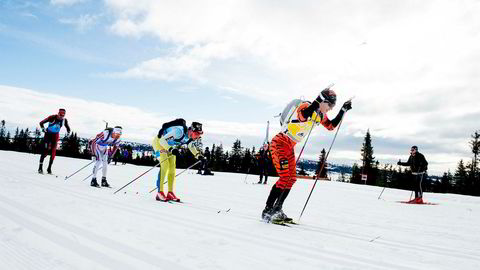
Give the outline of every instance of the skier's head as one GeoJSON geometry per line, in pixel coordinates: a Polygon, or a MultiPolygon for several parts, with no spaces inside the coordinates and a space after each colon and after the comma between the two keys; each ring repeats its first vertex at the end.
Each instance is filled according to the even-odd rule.
{"type": "Polygon", "coordinates": [[[329,111],[335,106],[336,102],[336,93],[332,90],[328,88],[324,89],[316,99],[319,103],[319,110],[321,113],[325,113],[329,111]]]}
{"type": "Polygon", "coordinates": [[[115,126],[112,131],[111,137],[115,139],[119,139],[121,137],[123,130],[121,126],[115,126]]]}
{"type": "Polygon", "coordinates": [[[65,109],[61,108],[60,108],[57,114],[57,116],[59,119],[63,119],[65,117],[66,111],[65,109]]]}
{"type": "Polygon", "coordinates": [[[188,129],[188,137],[194,140],[196,140],[200,138],[203,133],[202,126],[202,124],[198,122],[192,122],[192,123],[188,129]]]}
{"type": "Polygon", "coordinates": [[[412,146],[410,151],[412,155],[416,155],[414,154],[418,151],[418,147],[414,145],[415,146],[412,146]]]}

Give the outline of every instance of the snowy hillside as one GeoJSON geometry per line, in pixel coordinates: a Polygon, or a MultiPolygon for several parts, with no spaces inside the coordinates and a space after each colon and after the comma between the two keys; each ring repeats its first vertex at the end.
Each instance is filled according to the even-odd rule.
{"type": "MultiPolygon", "coordinates": [[[[144,176],[120,193],[113,195],[114,191],[149,168],[130,165],[109,166],[108,180],[114,188],[91,189],[88,180],[82,181],[91,171],[85,170],[65,182],[63,178],[89,162],[57,156],[53,169],[59,177],[36,174],[39,155],[0,151],[0,269],[222,269],[471,269],[480,269],[480,198],[447,194],[425,194],[426,200],[439,205],[409,205],[395,202],[409,198],[409,191],[387,189],[378,201],[381,188],[334,182],[318,182],[300,225],[285,227],[260,222],[260,214],[274,179],[269,179],[269,185],[254,185],[258,177],[243,175],[217,172],[214,176],[202,176],[189,172],[178,177],[176,191],[185,204],[156,203],[153,193],[147,193],[154,185],[158,168],[144,176]]],[[[287,215],[297,219],[313,183],[311,180],[299,180],[285,202],[284,209],[287,215]]]]}

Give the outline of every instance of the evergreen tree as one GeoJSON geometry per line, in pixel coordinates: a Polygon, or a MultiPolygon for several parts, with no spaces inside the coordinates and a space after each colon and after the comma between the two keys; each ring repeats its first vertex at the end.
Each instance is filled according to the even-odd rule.
{"type": "Polygon", "coordinates": [[[216,146],[215,150],[212,154],[212,157],[213,155],[215,160],[214,169],[216,171],[225,171],[226,162],[225,161],[225,155],[223,149],[223,145],[221,144],[218,146],[216,146]]]}
{"type": "Polygon", "coordinates": [[[352,174],[350,180],[351,183],[357,183],[357,184],[361,182],[361,169],[359,167],[357,163],[354,163],[352,167],[352,174]]]}
{"type": "Polygon", "coordinates": [[[238,139],[237,138],[233,145],[231,155],[229,159],[229,165],[230,171],[235,172],[239,172],[241,168],[241,160],[243,153],[243,148],[241,145],[241,141],[238,139]]]}
{"type": "Polygon", "coordinates": [[[326,152],[323,148],[319,156],[319,161],[317,165],[316,173],[317,178],[327,178],[327,164],[325,163],[326,161],[326,152]]]}
{"type": "Polygon", "coordinates": [[[0,123],[0,149],[5,149],[6,134],[5,121],[6,120],[2,120],[0,123]]]}
{"type": "Polygon", "coordinates": [[[4,149],[8,150],[12,148],[11,141],[11,134],[8,130],[6,137],[5,138],[4,144],[5,148],[4,149]]]}
{"type": "Polygon", "coordinates": [[[241,171],[242,173],[246,173],[250,171],[250,167],[252,166],[253,162],[253,156],[252,156],[249,148],[247,148],[246,150],[245,148],[243,159],[242,157],[241,167],[241,171]]]}
{"type": "Polygon", "coordinates": [[[440,181],[440,187],[439,192],[445,193],[450,192],[453,179],[453,177],[449,170],[448,172],[445,172],[440,181]]]}
{"type": "Polygon", "coordinates": [[[456,193],[457,192],[461,194],[465,192],[467,175],[467,172],[462,159],[458,164],[456,171],[454,175],[454,180],[456,193]]]}
{"type": "MultiPolygon", "coordinates": [[[[18,127],[17,127],[14,135],[12,144],[12,148],[14,151],[18,151],[19,149],[20,143],[19,139],[20,141],[20,131],[18,127]]],[[[22,132],[23,134],[23,129],[22,132]]]]}
{"type": "Polygon", "coordinates": [[[367,130],[361,150],[362,169],[361,168],[362,173],[367,175],[367,184],[374,184],[376,180],[375,177],[376,172],[374,171],[375,158],[373,155],[374,152],[372,144],[371,136],[369,130],[367,130]]]}
{"type": "Polygon", "coordinates": [[[478,155],[480,147],[480,133],[479,131],[475,131],[475,132],[472,136],[471,134],[472,139],[469,143],[471,147],[472,152],[474,155],[473,162],[472,166],[474,175],[476,175],[477,170],[478,166],[478,155]]]}

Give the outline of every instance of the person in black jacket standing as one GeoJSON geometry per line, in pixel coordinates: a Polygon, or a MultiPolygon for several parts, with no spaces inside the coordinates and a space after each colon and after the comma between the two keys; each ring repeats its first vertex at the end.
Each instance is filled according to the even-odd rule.
{"type": "Polygon", "coordinates": [[[409,166],[411,170],[413,177],[413,189],[415,192],[415,198],[407,202],[410,203],[414,203],[423,204],[423,195],[422,182],[428,168],[428,163],[425,158],[424,155],[418,152],[418,146],[411,146],[411,154],[407,162],[403,162],[402,163],[400,159],[397,164],[403,166],[409,166]]]}
{"type": "Polygon", "coordinates": [[[271,161],[271,154],[269,148],[270,143],[268,143],[263,146],[260,149],[258,157],[259,173],[259,182],[256,184],[262,184],[262,180],[264,176],[265,178],[263,184],[267,184],[268,175],[269,171],[269,164],[271,161]]]}

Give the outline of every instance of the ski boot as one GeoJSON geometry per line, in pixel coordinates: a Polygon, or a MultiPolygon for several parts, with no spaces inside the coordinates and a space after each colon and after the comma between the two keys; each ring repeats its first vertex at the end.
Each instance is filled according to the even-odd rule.
{"type": "Polygon", "coordinates": [[[269,222],[271,221],[272,214],[271,216],[272,207],[271,209],[270,207],[266,206],[264,210],[262,212],[262,216],[261,214],[262,220],[263,220],[268,223],[269,222]]]}
{"type": "Polygon", "coordinates": [[[422,197],[418,197],[418,199],[417,197],[414,203],[417,204],[423,204],[424,203],[422,197]]]}
{"type": "Polygon", "coordinates": [[[264,185],[268,183],[267,182],[266,179],[263,183],[264,185]]]}
{"type": "Polygon", "coordinates": [[[107,181],[106,178],[107,177],[102,177],[101,184],[102,187],[108,187],[106,188],[110,187],[110,186],[107,181]]]}
{"type": "Polygon", "coordinates": [[[417,200],[417,198],[414,198],[406,202],[408,204],[415,204],[417,200]]]}
{"type": "Polygon", "coordinates": [[[47,169],[47,174],[50,174],[51,176],[52,173],[50,165],[47,169]]]}
{"type": "Polygon", "coordinates": [[[167,194],[167,200],[171,200],[176,202],[180,202],[180,199],[178,197],[177,198],[173,192],[169,191],[167,194]]]}
{"type": "Polygon", "coordinates": [[[90,185],[93,187],[95,187],[99,188],[100,187],[96,179],[97,178],[92,178],[90,185]]]}
{"type": "Polygon", "coordinates": [[[156,200],[159,201],[167,202],[168,200],[163,191],[161,191],[157,193],[156,196],[156,200]]]}
{"type": "Polygon", "coordinates": [[[262,180],[259,180],[260,181],[256,183],[258,184],[262,184],[262,180]]]}
{"type": "Polygon", "coordinates": [[[43,174],[43,165],[41,162],[39,165],[38,172],[39,174],[43,174]]]}
{"type": "Polygon", "coordinates": [[[289,217],[285,214],[281,208],[275,207],[273,211],[272,218],[272,223],[293,223],[293,219],[289,217]]]}

